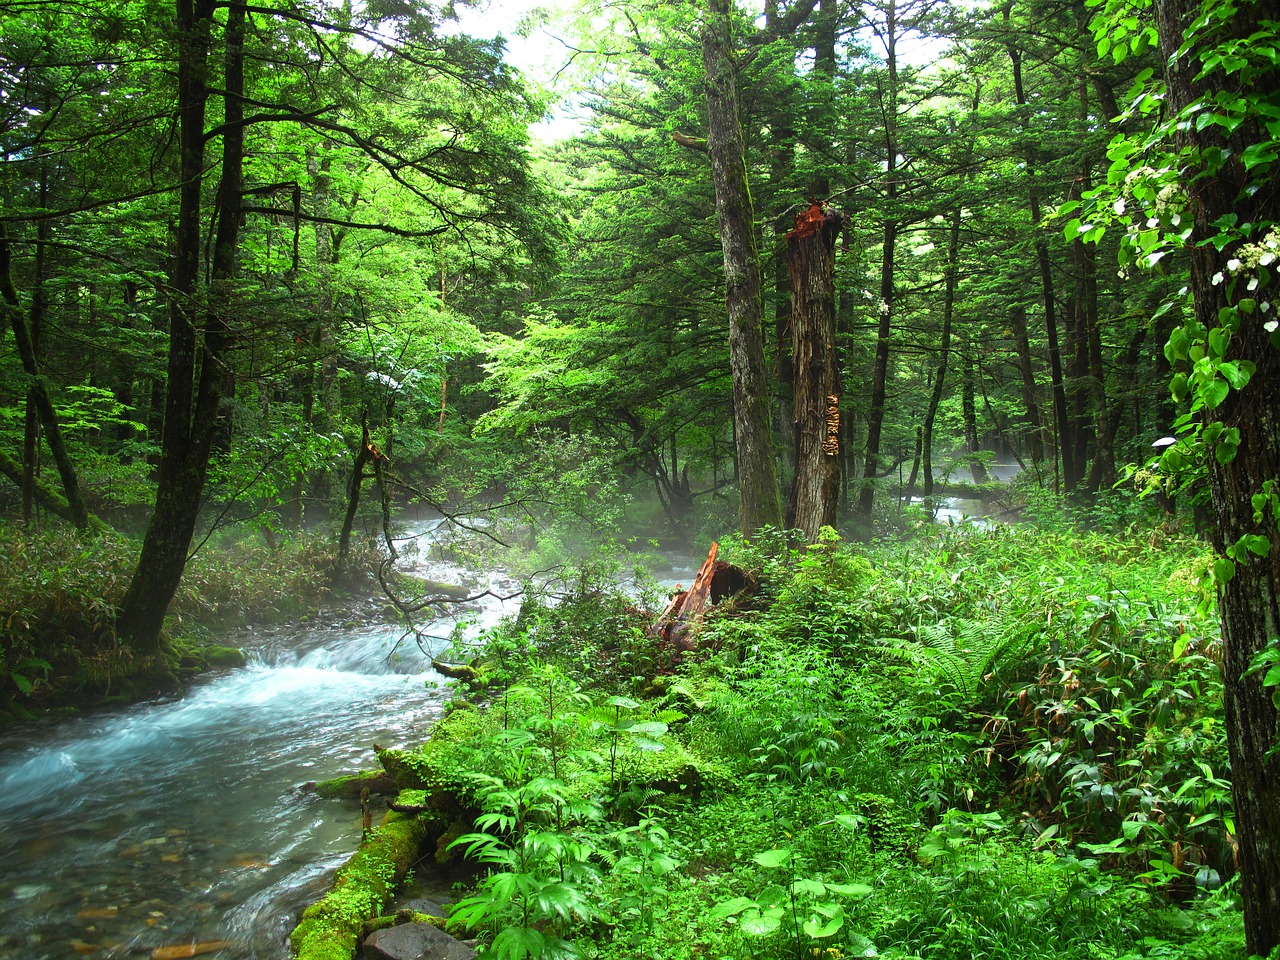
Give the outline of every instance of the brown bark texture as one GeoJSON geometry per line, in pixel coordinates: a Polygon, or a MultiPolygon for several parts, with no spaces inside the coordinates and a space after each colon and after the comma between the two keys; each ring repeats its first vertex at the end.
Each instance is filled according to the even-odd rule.
{"type": "Polygon", "coordinates": [[[0,221],[0,304],[8,318],[25,373],[31,380],[28,402],[34,407],[60,476],[71,522],[82,531],[89,528],[89,515],[81,493],[78,476],[69,453],[66,449],[57,416],[40,369],[35,347],[22,312],[20,298],[12,281],[10,247],[5,225],[0,221]]]}
{"type": "Polygon", "coordinates": [[[203,307],[198,303],[201,246],[201,188],[204,178],[205,111],[210,94],[206,81],[214,8],[214,0],[176,0],[181,55],[177,66],[182,176],[173,274],[171,284],[168,377],[156,500],[136,569],[117,616],[117,634],[144,653],[160,647],[164,616],[181,579],[198,515],[221,403],[229,388],[227,309],[227,295],[234,268],[241,212],[241,168],[243,153],[243,41],[245,14],[243,4],[229,4],[227,21],[226,130],[223,136],[223,169],[209,295],[225,302],[203,307]]]}
{"type": "Polygon", "coordinates": [[[821,527],[835,525],[840,473],[839,399],[835,347],[835,306],[834,261],[836,239],[844,226],[844,214],[815,203],[797,217],[794,229],[787,235],[786,248],[792,303],[791,329],[794,364],[794,428],[796,451],[796,469],[788,501],[786,527],[803,531],[808,543],[816,542],[821,527]]]}
{"type": "MultiPolygon", "coordinates": [[[[1260,674],[1245,676],[1252,658],[1280,633],[1280,531],[1269,509],[1257,523],[1251,498],[1268,482],[1280,482],[1280,353],[1262,324],[1266,318],[1255,313],[1242,316],[1239,330],[1230,335],[1228,360],[1254,362],[1257,371],[1242,390],[1232,390],[1222,404],[1205,412],[1205,423],[1216,421],[1239,430],[1240,444],[1235,456],[1223,464],[1213,454],[1208,457],[1213,507],[1216,515],[1215,548],[1221,553],[1245,535],[1262,535],[1270,541],[1269,555],[1238,564],[1235,575],[1219,588],[1219,605],[1223,626],[1225,703],[1247,949],[1264,957],[1280,944],[1280,754],[1269,754],[1280,730],[1280,717],[1260,674]]],[[[1280,213],[1280,183],[1274,176],[1254,184],[1240,159],[1246,145],[1268,139],[1255,123],[1247,121],[1226,138],[1217,127],[1179,126],[1177,147],[1227,151],[1225,164],[1211,176],[1197,178],[1189,196],[1194,222],[1191,255],[1191,284],[1196,318],[1211,331],[1220,326],[1219,312],[1246,297],[1245,284],[1214,283],[1217,274],[1231,275],[1227,264],[1237,254],[1237,242],[1218,250],[1206,240],[1218,232],[1212,222],[1233,213],[1241,224],[1274,221],[1280,213]]],[[[1221,72],[1196,80],[1201,65],[1193,52],[1177,55],[1186,29],[1201,10],[1195,0],[1167,0],[1154,6],[1168,93],[1166,107],[1172,117],[1197,99],[1241,92],[1229,89],[1221,72]]],[[[1234,37],[1246,37],[1261,29],[1269,4],[1243,3],[1231,27],[1234,37]]],[[[1280,72],[1257,75],[1247,95],[1274,99],[1280,89],[1280,72]]]]}
{"type": "Polygon", "coordinates": [[[735,436],[740,499],[739,520],[742,533],[750,535],[765,525],[780,526],[782,519],[769,418],[769,393],[763,345],[761,281],[752,201],[747,180],[733,55],[731,6],[729,0],[708,0],[708,18],[702,33],[708,124],[707,145],[716,200],[717,221],[723,251],[733,387],[735,436]]]}

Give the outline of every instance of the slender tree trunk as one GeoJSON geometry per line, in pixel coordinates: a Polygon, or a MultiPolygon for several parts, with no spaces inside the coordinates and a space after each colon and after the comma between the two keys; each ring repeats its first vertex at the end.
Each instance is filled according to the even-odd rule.
{"type": "Polygon", "coordinates": [[[1037,466],[1044,461],[1044,425],[1041,420],[1037,397],[1037,391],[1027,328],[1025,307],[1017,303],[1010,308],[1010,327],[1012,331],[1018,360],[1023,402],[1028,429],[1026,440],[1032,462],[1037,466]]]}
{"type": "MultiPolygon", "coordinates": [[[[1072,434],[1068,411],[1054,296],[1054,288],[1049,250],[1040,230],[1042,216],[1032,156],[1028,149],[1025,159],[1029,210],[1036,239],[1034,244],[1040,277],[1049,354],[1056,440],[1062,459],[1062,475],[1067,478],[1073,477],[1075,469],[1075,455],[1071,440],[1072,434]]],[[[1029,117],[1022,70],[1022,52],[1011,42],[1005,45],[1011,60],[1016,103],[1025,122],[1029,117]]],[[[1012,6],[1012,1],[1004,9],[1006,24],[1010,18],[1012,6]]]]}
{"type": "Polygon", "coordinates": [[[169,363],[162,450],[155,505],[136,568],[117,617],[117,633],[144,654],[159,650],[164,617],[182,576],[198,514],[222,400],[232,383],[227,360],[228,334],[227,320],[241,218],[243,139],[243,43],[246,13],[243,4],[229,3],[226,28],[226,120],[209,296],[212,304],[201,309],[196,302],[200,262],[201,186],[204,175],[204,120],[209,91],[205,78],[213,23],[214,0],[177,0],[180,51],[178,83],[182,177],[179,195],[178,237],[171,296],[169,363]]]}
{"type": "MultiPolygon", "coordinates": [[[[35,385],[28,390],[24,422],[22,513],[24,523],[31,524],[34,519],[34,506],[35,486],[38,473],[38,461],[40,426],[39,399],[35,385]]],[[[44,320],[47,307],[47,292],[45,287],[47,247],[51,231],[49,219],[41,219],[37,226],[37,240],[30,320],[31,350],[38,368],[40,361],[44,320]]],[[[41,170],[39,206],[43,209],[48,208],[48,184],[47,171],[41,170]]]]}
{"type": "MultiPolygon", "coordinates": [[[[976,408],[975,366],[973,354],[974,346],[971,339],[965,335],[961,369],[962,389],[962,414],[967,452],[971,455],[976,455],[980,449],[980,442],[977,427],[976,408]]],[[[974,483],[982,483],[988,479],[984,464],[974,456],[969,463],[970,474],[974,483]]]]}
{"type": "Polygon", "coordinates": [[[945,278],[942,325],[939,348],[939,360],[921,434],[921,451],[923,478],[923,495],[927,498],[934,496],[934,483],[932,457],[933,432],[937,413],[943,396],[949,361],[957,280],[959,238],[962,210],[957,205],[952,212],[948,238],[947,261],[945,278]]]}
{"type": "Polygon", "coordinates": [[[802,530],[810,544],[817,541],[820,528],[835,524],[840,470],[840,422],[835,350],[835,310],[834,257],[835,241],[845,222],[839,211],[825,211],[816,203],[796,218],[795,228],[787,235],[787,252],[791,282],[793,354],[796,374],[794,383],[797,466],[788,502],[786,526],[802,530]]]}
{"type": "Polygon", "coordinates": [[[15,337],[16,346],[25,372],[30,379],[29,402],[33,402],[61,480],[63,490],[74,525],[83,531],[89,527],[89,515],[82,496],[75,466],[66,448],[58,420],[36,354],[34,344],[23,313],[19,296],[12,280],[10,244],[5,223],[0,222],[0,301],[15,337]]]}
{"type": "MultiPolygon", "coordinates": [[[[1267,956],[1280,944],[1280,752],[1274,751],[1280,726],[1280,714],[1261,673],[1245,676],[1253,657],[1280,636],[1280,527],[1273,507],[1256,514],[1252,498],[1273,489],[1280,475],[1280,354],[1257,313],[1241,317],[1239,328],[1226,334],[1228,361],[1255,363],[1256,371],[1243,390],[1232,389],[1220,405],[1204,411],[1205,422],[1239,430],[1240,447],[1224,464],[1214,454],[1207,457],[1216,523],[1213,538],[1219,554],[1248,534],[1264,538],[1270,551],[1237,565],[1233,577],[1218,586],[1224,645],[1222,669],[1246,939],[1248,953],[1267,956]]],[[[1199,176],[1189,194],[1193,218],[1191,282],[1196,320],[1211,332],[1221,328],[1223,310],[1249,295],[1243,283],[1215,283],[1214,276],[1230,276],[1229,261],[1238,254],[1237,242],[1218,250],[1207,240],[1218,232],[1212,223],[1230,214],[1240,224],[1273,221],[1280,206],[1280,182],[1273,175],[1258,189],[1245,189],[1250,179],[1242,163],[1232,161],[1210,176],[1199,176]]],[[[1194,50],[1180,55],[1184,32],[1203,8],[1193,0],[1167,0],[1154,5],[1167,91],[1166,108],[1173,117],[1199,97],[1211,98],[1225,89],[1220,72],[1197,81],[1200,62],[1194,50]]],[[[1226,139],[1217,127],[1178,126],[1176,145],[1193,157],[1208,154],[1239,157],[1246,145],[1269,139],[1251,120],[1226,139]]],[[[1241,4],[1230,29],[1237,38],[1265,29],[1260,19],[1269,16],[1270,4],[1241,4]]],[[[1247,95],[1274,99],[1280,89],[1280,72],[1258,72],[1247,95]]]]}
{"type": "Polygon", "coordinates": [[[879,316],[867,425],[866,452],[862,485],[856,510],[864,525],[869,525],[872,517],[875,495],[875,479],[879,476],[881,437],[887,393],[889,341],[895,304],[894,283],[894,261],[898,229],[896,203],[898,194],[897,161],[899,150],[897,135],[897,94],[896,33],[897,25],[895,0],[889,0],[886,10],[886,49],[887,89],[880,92],[885,130],[886,180],[885,203],[886,209],[882,240],[879,316]]]}
{"type": "Polygon", "coordinates": [[[732,46],[732,24],[730,0],[708,0],[709,17],[702,33],[709,132],[707,144],[716,198],[717,219],[724,259],[734,403],[734,419],[740,499],[739,520],[742,532],[749,535],[765,525],[779,526],[782,520],[769,419],[769,401],[761,324],[762,316],[761,283],[752,203],[747,182],[732,46]]]}

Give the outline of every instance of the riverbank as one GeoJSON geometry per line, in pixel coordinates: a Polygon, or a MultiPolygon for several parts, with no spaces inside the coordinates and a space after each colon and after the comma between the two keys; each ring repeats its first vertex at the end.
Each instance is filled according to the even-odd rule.
{"type": "Polygon", "coordinates": [[[437,849],[468,858],[488,871],[450,912],[449,932],[489,944],[491,957],[891,957],[897,960],[1193,958],[1227,960],[1246,956],[1231,866],[1230,803],[1215,620],[1197,605],[1204,546],[1156,532],[1120,537],[1025,529],[943,529],[861,556],[833,540],[798,552],[773,544],[726,544],[727,557],[759,574],[760,592],[711,619],[682,663],[648,637],[627,598],[601,583],[553,606],[528,597],[517,616],[492,633],[476,666],[486,685],[479,708],[456,708],[401,765],[430,786],[466,800],[476,813],[448,844],[435,843],[416,869],[428,871],[437,849]]]}
{"type": "Polygon", "coordinates": [[[333,546],[320,539],[302,538],[276,550],[255,542],[205,548],[191,560],[168,616],[162,649],[154,655],[139,655],[115,641],[113,603],[123,595],[136,557],[136,544],[115,534],[83,535],[64,527],[37,534],[5,523],[0,528],[0,655],[0,724],[104,705],[121,705],[176,692],[205,670],[244,665],[244,655],[216,640],[226,629],[296,620],[344,595],[333,580],[333,546]]]}

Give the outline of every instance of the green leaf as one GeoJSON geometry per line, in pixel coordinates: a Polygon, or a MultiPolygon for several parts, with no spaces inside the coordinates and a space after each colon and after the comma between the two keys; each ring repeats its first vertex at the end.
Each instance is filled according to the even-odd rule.
{"type": "Polygon", "coordinates": [[[802,926],[803,931],[812,939],[821,939],[833,936],[844,926],[844,912],[841,906],[832,903],[827,910],[820,907],[814,908],[818,912],[806,919],[802,926]]]}
{"type": "Polygon", "coordinates": [[[1241,158],[1247,171],[1257,167],[1275,161],[1280,154],[1280,144],[1273,140],[1269,140],[1249,146],[1242,152],[1241,158]]]}
{"type": "Polygon", "coordinates": [[[792,855],[792,850],[785,848],[778,848],[757,853],[753,856],[753,860],[759,865],[768,869],[780,868],[788,862],[792,855]]]}
{"type": "Polygon", "coordinates": [[[1256,534],[1250,534],[1242,537],[1239,542],[1247,550],[1257,556],[1264,558],[1269,555],[1271,547],[1271,542],[1267,537],[1256,534]]]}
{"type": "Polygon", "coordinates": [[[760,938],[773,934],[781,928],[781,917],[770,914],[762,914],[757,911],[742,915],[739,928],[748,936],[755,938],[760,938]]]}
{"type": "Polygon", "coordinates": [[[807,878],[798,878],[792,882],[790,889],[792,893],[797,896],[801,896],[807,894],[818,895],[823,894],[826,890],[825,885],[818,881],[807,878]]]}
{"type": "Polygon", "coordinates": [[[828,892],[844,896],[865,896],[871,894],[874,888],[868,885],[859,883],[848,884],[842,883],[826,882],[825,887],[828,892]]]}
{"type": "Polygon", "coordinates": [[[1231,559],[1224,557],[1219,557],[1214,562],[1212,567],[1214,580],[1218,585],[1225,585],[1234,577],[1236,569],[1236,565],[1231,559]]]}
{"type": "Polygon", "coordinates": [[[1219,406],[1226,398],[1231,390],[1227,380],[1215,377],[1199,387],[1199,396],[1206,408],[1213,409],[1219,406]]]}
{"type": "Polygon", "coordinates": [[[708,912],[713,919],[725,919],[739,914],[748,908],[758,908],[757,902],[749,898],[740,896],[717,904],[708,912]]]}

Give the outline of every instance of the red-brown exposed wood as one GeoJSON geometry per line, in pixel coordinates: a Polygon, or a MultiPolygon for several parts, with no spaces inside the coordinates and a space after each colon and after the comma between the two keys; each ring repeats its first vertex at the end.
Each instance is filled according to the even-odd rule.
{"type": "Polygon", "coordinates": [[[676,657],[696,648],[696,634],[709,607],[720,600],[737,594],[751,587],[754,581],[741,569],[729,563],[717,560],[718,543],[712,543],[706,558],[697,572],[689,589],[677,592],[659,617],[648,630],[650,636],[672,646],[676,657]]]}

